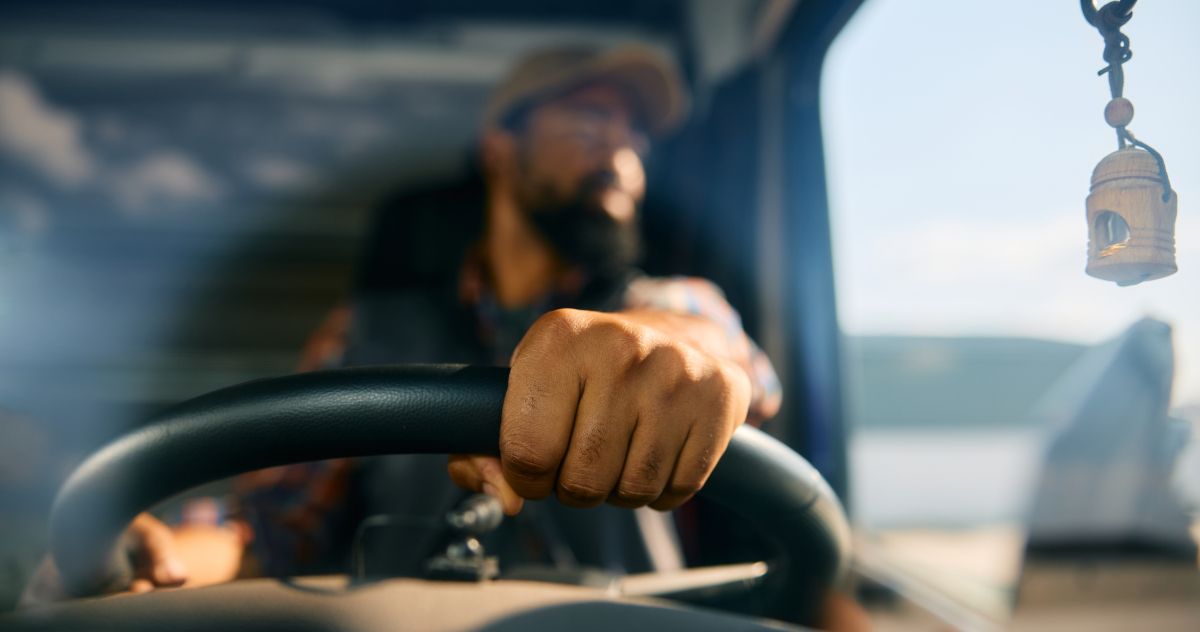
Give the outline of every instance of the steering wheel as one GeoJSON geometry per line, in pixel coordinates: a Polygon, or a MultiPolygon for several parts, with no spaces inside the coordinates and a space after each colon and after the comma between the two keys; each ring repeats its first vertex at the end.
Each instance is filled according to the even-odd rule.
{"type": "MultiPolygon", "coordinates": [[[[72,473],[55,499],[50,519],[50,548],[67,590],[80,597],[127,587],[132,577],[128,557],[120,538],[135,515],[170,497],[204,483],[263,468],[323,459],[394,454],[437,453],[498,454],[501,415],[509,369],[447,365],[413,365],[343,369],[259,380],[216,391],[173,407],[149,424],[120,437],[92,455],[72,473]]],[[[752,427],[741,427],[700,494],[736,511],[754,523],[778,549],[778,556],[768,562],[767,614],[779,619],[811,624],[823,594],[846,574],[850,550],[849,526],[838,499],[814,468],[788,447],[752,427]]]]}

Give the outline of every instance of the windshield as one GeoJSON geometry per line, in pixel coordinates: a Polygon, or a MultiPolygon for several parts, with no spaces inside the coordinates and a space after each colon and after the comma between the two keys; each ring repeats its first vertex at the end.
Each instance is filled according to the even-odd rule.
{"type": "Polygon", "coordinates": [[[411,26],[372,27],[301,7],[151,11],[118,5],[109,11],[40,12],[9,7],[0,31],[0,372],[0,551],[4,561],[0,608],[11,608],[44,548],[45,512],[58,484],[90,451],[164,407],[224,386],[295,371],[306,340],[350,289],[362,238],[381,199],[400,190],[465,174],[484,104],[493,87],[526,51],[561,42],[602,47],[635,40],[654,46],[662,43],[622,24],[549,28],[531,24],[434,19],[411,26]]]}
{"type": "MultiPolygon", "coordinates": [[[[1162,153],[1181,211],[1175,224],[1176,274],[1124,288],[1088,275],[1089,229],[1105,243],[1093,256],[1126,256],[1145,227],[1116,214],[1086,216],[1091,170],[1118,145],[1102,113],[1110,98],[1098,30],[1084,21],[1077,0],[970,3],[951,0],[674,0],[659,2],[198,2],[168,8],[121,0],[98,7],[0,4],[0,614],[14,607],[47,554],[47,515],[56,490],[88,454],[178,402],[248,380],[357,365],[435,362],[508,365],[527,330],[556,307],[602,312],[674,311],[698,317],[724,334],[689,345],[724,349],[751,383],[744,418],[803,453],[842,496],[855,528],[853,578],[840,587],[882,629],[998,629],[1021,617],[1021,604],[1070,604],[1092,614],[1103,611],[1091,585],[1108,586],[1135,606],[1162,596],[1164,618],[1193,614],[1200,601],[1177,597],[1199,583],[1192,530],[1200,503],[1200,352],[1200,215],[1200,126],[1191,115],[1200,89],[1187,75],[1200,61],[1194,30],[1200,7],[1183,0],[1143,0],[1124,32],[1132,42],[1123,91],[1138,113],[1128,128],[1162,153]],[[553,278],[537,292],[507,294],[499,280],[495,214],[519,208],[553,278]],[[554,84],[550,70],[512,74],[533,51],[559,50],[550,60],[630,47],[639,65],[676,77],[655,89],[636,73],[554,84]],[[815,45],[796,35],[849,18],[824,59],[817,94],[815,45]],[[628,231],[572,218],[611,200],[623,200],[628,231]],[[575,158],[610,150],[621,159],[565,188],[575,158]],[[608,248],[640,263],[610,275],[574,258],[608,248]],[[1115,556],[1137,572],[1111,576],[1095,570],[1115,556]]],[[[459,496],[440,455],[425,479],[389,461],[334,460],[254,473],[208,486],[152,509],[166,527],[219,526],[237,539],[231,577],[345,574],[352,541],[442,486],[459,496]],[[266,517],[297,531],[273,540],[266,517]]],[[[765,560],[773,548],[739,517],[702,499],[671,514],[626,511],[627,524],[528,511],[504,524],[541,533],[530,549],[558,571],[636,573],[765,560]],[[565,546],[555,530],[564,525],[589,536],[565,546]]],[[[362,565],[401,577],[424,562],[407,534],[362,565]]],[[[1131,606],[1128,627],[1157,621],[1131,606]]],[[[519,282],[540,271],[514,266],[519,282]]]]}

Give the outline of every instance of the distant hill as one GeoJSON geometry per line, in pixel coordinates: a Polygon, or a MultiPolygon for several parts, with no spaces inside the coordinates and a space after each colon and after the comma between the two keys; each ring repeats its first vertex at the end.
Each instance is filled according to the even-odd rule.
{"type": "Polygon", "coordinates": [[[864,429],[976,429],[1025,426],[1029,424],[1028,414],[1036,401],[1087,347],[1082,345],[1021,338],[856,337],[846,337],[847,395],[853,426],[864,429]]]}

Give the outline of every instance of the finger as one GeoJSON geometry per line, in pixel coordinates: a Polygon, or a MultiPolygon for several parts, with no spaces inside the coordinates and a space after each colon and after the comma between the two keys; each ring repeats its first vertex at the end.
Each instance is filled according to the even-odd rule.
{"type": "Polygon", "coordinates": [[[723,447],[718,448],[717,443],[712,436],[695,439],[689,438],[680,454],[673,472],[661,495],[648,506],[660,511],[671,510],[683,504],[702,488],[716,461],[723,453],[723,447]]]}
{"type": "Polygon", "coordinates": [[[137,575],[151,580],[155,586],[164,587],[182,585],[187,579],[187,568],[177,554],[174,537],[169,527],[156,518],[146,513],[140,513],[131,524],[130,531],[137,541],[139,548],[139,560],[141,567],[137,575]]]}
{"type": "Polygon", "coordinates": [[[523,506],[523,500],[512,488],[505,479],[500,460],[496,457],[481,455],[459,455],[450,455],[448,465],[448,471],[452,480],[462,488],[491,496],[500,502],[507,515],[516,515],[523,506]]]}
{"type": "Polygon", "coordinates": [[[696,363],[703,360],[703,355],[688,352],[685,347],[677,345],[658,346],[644,360],[633,383],[639,384],[638,395],[639,420],[633,433],[618,484],[609,500],[611,504],[626,507],[640,507],[657,500],[667,486],[691,427],[696,419],[709,414],[706,385],[697,381],[696,363]]]}
{"type": "Polygon", "coordinates": [[[684,503],[700,490],[725,450],[735,429],[744,422],[749,400],[749,380],[737,367],[725,366],[713,375],[709,391],[715,397],[707,407],[709,413],[703,416],[691,427],[664,491],[658,499],[650,504],[652,508],[663,511],[673,509],[684,503]]]}
{"type": "Polygon", "coordinates": [[[255,538],[255,533],[252,526],[248,523],[242,520],[238,520],[230,519],[225,522],[225,527],[233,531],[237,535],[243,546],[247,546],[253,542],[255,538]]]}
{"type": "Polygon", "coordinates": [[[142,578],[133,580],[128,591],[135,594],[145,593],[154,590],[154,585],[150,580],[142,578]]]}
{"type": "Polygon", "coordinates": [[[687,424],[664,406],[656,410],[648,410],[639,414],[639,420],[634,430],[615,492],[609,496],[607,503],[629,508],[642,507],[659,499],[664,492],[687,437],[687,424]]]}
{"type": "Polygon", "coordinates": [[[568,449],[583,383],[571,350],[577,326],[568,310],[560,310],[543,316],[526,335],[514,356],[502,416],[500,452],[504,477],[515,492],[523,498],[539,500],[553,493],[560,464],[568,449]]]}
{"type": "Polygon", "coordinates": [[[587,384],[581,397],[570,442],[559,473],[556,493],[560,502],[569,506],[582,507],[596,506],[604,502],[617,485],[637,419],[637,408],[627,389],[617,388],[616,382],[602,378],[587,384]]]}

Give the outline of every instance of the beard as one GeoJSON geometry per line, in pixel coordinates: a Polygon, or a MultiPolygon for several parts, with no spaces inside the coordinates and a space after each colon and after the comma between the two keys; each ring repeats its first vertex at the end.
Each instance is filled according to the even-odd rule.
{"type": "MultiPolygon", "coordinates": [[[[573,196],[566,200],[556,200],[556,196],[550,187],[541,188],[521,202],[526,215],[537,230],[565,260],[597,275],[611,277],[620,275],[636,264],[641,252],[641,239],[637,224],[633,219],[623,222],[616,220],[602,205],[603,194],[612,188],[616,181],[616,173],[602,170],[583,179],[573,196]]],[[[633,217],[639,215],[635,209],[633,217]]]]}

